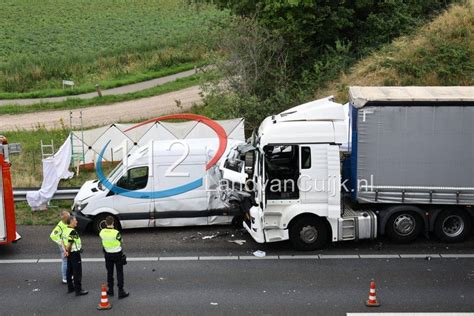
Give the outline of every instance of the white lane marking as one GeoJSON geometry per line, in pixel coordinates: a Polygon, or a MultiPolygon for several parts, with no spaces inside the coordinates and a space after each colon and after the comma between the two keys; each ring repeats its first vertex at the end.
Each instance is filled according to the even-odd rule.
{"type": "MultiPolygon", "coordinates": [[[[378,313],[375,315],[394,316],[473,316],[474,314],[474,313],[452,312],[445,313],[431,312],[399,312],[401,313],[393,312],[387,312],[385,313],[378,313]]],[[[347,316],[372,316],[375,314],[373,313],[346,313],[347,316]]]]}
{"type": "Polygon", "coordinates": [[[281,255],[280,254],[279,259],[284,259],[282,260],[289,259],[291,260],[296,259],[319,259],[319,255],[281,255]]]}
{"type": "MultiPolygon", "coordinates": [[[[335,255],[322,255],[272,255],[263,257],[249,256],[196,256],[152,257],[128,257],[127,260],[131,262],[144,262],[167,261],[208,261],[212,260],[216,261],[223,260],[305,260],[330,259],[334,260],[343,259],[386,259],[390,258],[397,259],[408,259],[406,258],[422,259],[429,257],[441,259],[444,258],[448,259],[449,258],[470,259],[474,258],[474,254],[367,254],[335,255]]],[[[60,263],[61,259],[57,258],[47,259],[40,259],[24,259],[0,260],[0,264],[17,264],[56,263],[60,263]]],[[[82,262],[105,262],[104,257],[100,258],[82,258],[82,262]]]]}
{"type": "Polygon", "coordinates": [[[400,257],[403,259],[407,258],[411,259],[418,258],[425,258],[429,257],[434,258],[441,258],[440,254],[400,254],[400,257]]]}
{"type": "Polygon", "coordinates": [[[38,263],[58,263],[62,262],[62,259],[40,259],[39,258],[38,263]]]}
{"type": "Polygon", "coordinates": [[[358,256],[362,259],[399,259],[400,257],[400,255],[396,254],[361,254],[358,256]]]}
{"type": "Polygon", "coordinates": [[[319,255],[320,259],[359,259],[359,255],[319,255]]]}
{"type": "Polygon", "coordinates": [[[160,256],[159,261],[197,261],[198,259],[198,257],[197,256],[193,257],[189,256],[187,257],[161,257],[160,256]]]}
{"type": "Polygon", "coordinates": [[[128,258],[127,256],[127,261],[131,261],[130,262],[134,261],[139,262],[154,261],[158,261],[159,259],[159,257],[132,257],[128,258]]]}
{"type": "Polygon", "coordinates": [[[442,258],[474,258],[474,254],[440,254],[442,258]]]}
{"type": "Polygon", "coordinates": [[[237,260],[240,258],[237,256],[201,256],[200,255],[199,260],[237,260]]]}
{"type": "Polygon", "coordinates": [[[105,259],[103,258],[81,258],[81,261],[84,262],[105,262],[105,259]]]}
{"type": "Polygon", "coordinates": [[[277,256],[267,256],[263,257],[249,256],[239,256],[239,259],[242,260],[272,260],[279,259],[279,257],[277,256]]]}
{"type": "Polygon", "coordinates": [[[0,260],[0,264],[5,263],[14,264],[25,263],[29,264],[30,263],[36,263],[40,260],[38,259],[16,259],[14,260],[0,260]]]}

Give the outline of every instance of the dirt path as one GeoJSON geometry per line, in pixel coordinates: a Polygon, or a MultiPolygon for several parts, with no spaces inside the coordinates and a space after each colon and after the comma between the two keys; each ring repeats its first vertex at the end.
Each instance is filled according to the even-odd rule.
{"type": "MultiPolygon", "coordinates": [[[[73,112],[76,117],[79,115],[79,111],[82,111],[84,127],[89,127],[119,122],[124,122],[148,118],[181,111],[189,109],[194,104],[199,104],[201,100],[200,90],[199,86],[192,86],[192,87],[152,97],[122,102],[106,105],[74,109],[73,112]],[[181,104],[177,108],[177,102],[181,104]]],[[[61,127],[61,120],[67,127],[69,124],[69,116],[70,110],[60,110],[56,111],[48,111],[15,115],[4,115],[0,116],[0,128],[1,132],[22,129],[32,130],[40,124],[48,128],[57,128],[61,127]]]]}
{"type": "MultiPolygon", "coordinates": [[[[196,73],[194,69],[154,79],[146,81],[105,90],[102,91],[102,95],[118,95],[140,91],[164,84],[175,80],[181,78],[188,77],[196,73]]],[[[41,98],[19,99],[12,99],[0,100],[0,106],[15,104],[16,105],[27,105],[39,103],[44,102],[60,102],[73,98],[85,99],[89,99],[99,96],[95,91],[90,93],[80,94],[78,95],[57,97],[41,98]]]]}

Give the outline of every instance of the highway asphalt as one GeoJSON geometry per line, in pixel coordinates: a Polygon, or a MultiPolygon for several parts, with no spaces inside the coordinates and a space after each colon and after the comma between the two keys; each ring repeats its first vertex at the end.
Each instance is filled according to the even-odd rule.
{"type": "MultiPolygon", "coordinates": [[[[194,315],[250,314],[267,315],[342,315],[353,312],[474,312],[474,237],[461,244],[445,244],[423,238],[411,245],[396,245],[384,240],[336,244],[323,251],[304,253],[293,251],[288,243],[260,245],[252,241],[244,231],[222,226],[185,228],[130,230],[124,232],[125,250],[131,260],[125,268],[125,283],[132,296],[123,300],[110,297],[113,307],[111,311],[101,313],[125,314],[194,315]],[[366,308],[364,303],[368,296],[370,279],[376,280],[378,298],[382,305],[378,308],[366,308]],[[266,255],[262,260],[252,255],[255,250],[265,251],[266,255]],[[245,240],[242,246],[228,241],[232,240],[245,240]]],[[[106,275],[98,238],[91,233],[83,234],[84,254],[84,287],[91,291],[86,297],[77,297],[66,294],[66,287],[60,283],[57,249],[48,237],[51,226],[19,226],[18,231],[24,237],[17,244],[0,247],[0,315],[74,315],[95,314],[100,297],[100,284],[105,281],[106,275]]]]}

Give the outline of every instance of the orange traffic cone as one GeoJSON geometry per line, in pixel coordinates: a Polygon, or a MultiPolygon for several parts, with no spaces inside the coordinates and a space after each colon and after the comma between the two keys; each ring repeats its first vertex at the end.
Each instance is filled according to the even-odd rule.
{"type": "Polygon", "coordinates": [[[107,286],[104,284],[103,283],[101,290],[101,299],[99,304],[97,307],[98,310],[107,310],[112,308],[111,304],[109,302],[107,292],[107,286]]]}
{"type": "Polygon", "coordinates": [[[367,301],[366,302],[366,306],[371,307],[379,307],[380,305],[376,298],[376,291],[375,284],[374,280],[371,280],[369,293],[369,297],[367,301]]]}

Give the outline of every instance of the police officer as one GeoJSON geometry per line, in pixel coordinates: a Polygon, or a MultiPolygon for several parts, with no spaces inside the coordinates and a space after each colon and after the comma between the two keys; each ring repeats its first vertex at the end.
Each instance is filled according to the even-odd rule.
{"type": "Polygon", "coordinates": [[[63,237],[64,242],[65,246],[65,255],[68,259],[67,266],[67,275],[68,293],[75,292],[76,296],[84,295],[88,294],[88,291],[83,290],[81,282],[82,280],[82,271],[81,258],[82,246],[80,237],[78,233],[75,229],[77,225],[77,219],[72,214],[67,221],[68,225],[63,237]],[[74,280],[71,280],[73,276],[74,280]]]}
{"type": "Polygon", "coordinates": [[[124,290],[123,264],[122,241],[120,232],[114,228],[114,218],[111,216],[106,216],[106,223],[107,227],[101,230],[99,234],[101,239],[104,252],[107,274],[108,289],[107,294],[113,297],[114,293],[114,266],[116,267],[119,293],[118,294],[119,299],[129,296],[129,293],[124,290]]]}
{"type": "Polygon", "coordinates": [[[62,283],[67,285],[67,279],[66,281],[67,273],[67,257],[65,257],[65,249],[63,241],[63,235],[67,227],[67,221],[70,215],[68,211],[63,210],[60,214],[61,219],[51,232],[50,237],[58,246],[61,256],[62,261],[61,265],[62,283]]]}

